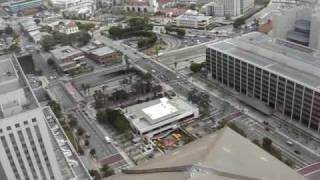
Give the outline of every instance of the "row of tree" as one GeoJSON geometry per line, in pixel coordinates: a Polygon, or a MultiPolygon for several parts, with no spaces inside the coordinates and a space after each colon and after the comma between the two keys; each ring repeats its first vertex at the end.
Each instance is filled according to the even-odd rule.
{"type": "Polygon", "coordinates": [[[44,36],[41,40],[41,44],[44,50],[47,51],[48,51],[53,47],[58,44],[65,45],[71,45],[75,43],[78,43],[80,46],[85,45],[91,40],[91,36],[86,31],[82,31],[68,35],[63,33],[57,32],[56,31],[51,34],[53,35],[48,35],[44,36]]]}
{"type": "Polygon", "coordinates": [[[195,73],[200,72],[203,67],[205,66],[205,62],[201,63],[197,63],[193,62],[192,64],[191,62],[190,69],[193,73],[195,73]]]}
{"type": "Polygon", "coordinates": [[[138,47],[141,48],[147,48],[155,44],[157,40],[157,36],[154,32],[150,31],[153,27],[150,23],[149,25],[149,20],[146,18],[132,18],[128,20],[128,26],[127,28],[123,28],[116,26],[111,27],[108,32],[109,32],[110,37],[114,39],[118,39],[134,37],[143,37],[142,39],[138,41],[138,47]]]}
{"type": "Polygon", "coordinates": [[[76,25],[77,25],[79,30],[89,31],[90,30],[94,28],[95,28],[95,23],[82,23],[78,21],[77,23],[76,21],[76,25]]]}
{"type": "Polygon", "coordinates": [[[185,29],[173,27],[174,26],[165,26],[166,33],[171,34],[173,33],[171,32],[177,33],[175,34],[181,38],[182,38],[184,37],[186,33],[185,29]]]}
{"type": "Polygon", "coordinates": [[[111,124],[118,132],[123,133],[127,132],[131,130],[130,125],[128,122],[128,121],[125,116],[124,116],[120,110],[108,109],[104,110],[101,110],[97,112],[96,117],[99,123],[100,122],[102,124],[111,124]]]}

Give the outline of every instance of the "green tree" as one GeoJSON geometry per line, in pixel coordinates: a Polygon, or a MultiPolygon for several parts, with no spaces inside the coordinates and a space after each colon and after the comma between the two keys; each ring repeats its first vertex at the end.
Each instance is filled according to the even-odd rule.
{"type": "Polygon", "coordinates": [[[120,90],[116,90],[116,91],[112,93],[112,97],[114,101],[118,101],[127,100],[129,95],[128,94],[125,90],[121,89],[120,90]]]}
{"type": "Polygon", "coordinates": [[[55,64],[54,60],[50,58],[47,60],[48,65],[50,66],[54,66],[55,64]]]}
{"type": "Polygon", "coordinates": [[[130,27],[136,29],[136,30],[138,29],[142,29],[148,25],[149,19],[147,18],[134,17],[136,18],[132,18],[128,20],[128,23],[130,27]]]}
{"type": "Polygon", "coordinates": [[[88,139],[85,139],[84,144],[85,146],[89,146],[90,143],[88,139]]]}
{"type": "Polygon", "coordinates": [[[118,132],[122,133],[126,132],[130,130],[130,125],[125,117],[120,110],[107,109],[104,111],[98,111],[96,115],[98,122],[105,124],[111,124],[118,132]]]}
{"type": "Polygon", "coordinates": [[[89,172],[92,178],[93,176],[94,180],[100,180],[101,178],[101,176],[97,170],[89,170],[89,172]]]}
{"type": "Polygon", "coordinates": [[[56,116],[57,118],[61,118],[62,116],[62,114],[60,104],[59,104],[56,102],[52,100],[53,101],[49,101],[48,105],[49,105],[56,116]]]}
{"type": "Polygon", "coordinates": [[[120,38],[122,36],[123,32],[122,28],[121,28],[117,26],[112,26],[114,27],[110,27],[108,31],[111,38],[120,38]]]}
{"type": "Polygon", "coordinates": [[[94,28],[95,28],[95,23],[86,23],[76,22],[77,25],[79,30],[89,31],[90,30],[94,28]]]}
{"type": "Polygon", "coordinates": [[[69,126],[72,127],[76,127],[78,124],[77,120],[74,116],[70,114],[69,116],[68,114],[69,122],[69,126]]]}
{"type": "Polygon", "coordinates": [[[12,27],[10,25],[7,25],[6,29],[5,27],[5,33],[8,35],[12,35],[14,31],[12,27]]]}
{"type": "Polygon", "coordinates": [[[101,169],[100,167],[100,172],[101,172],[103,177],[108,177],[114,174],[113,168],[112,170],[108,165],[104,165],[101,169]]]}
{"type": "Polygon", "coordinates": [[[78,127],[77,131],[77,135],[80,136],[81,136],[86,132],[82,127],[78,127]]]}
{"type": "Polygon", "coordinates": [[[246,132],[245,134],[244,130],[239,127],[234,123],[230,123],[229,122],[228,127],[232,129],[236,132],[243,136],[243,137],[247,137],[246,132]]]}
{"type": "Polygon", "coordinates": [[[42,47],[45,51],[49,51],[54,45],[55,47],[55,41],[53,37],[54,36],[48,35],[44,36],[43,36],[40,42],[40,43],[42,47]]]}
{"type": "Polygon", "coordinates": [[[91,37],[88,32],[82,31],[79,33],[78,40],[78,41],[81,45],[85,45],[89,43],[91,39],[91,37]]]}
{"type": "Polygon", "coordinates": [[[260,143],[258,139],[254,139],[253,141],[252,139],[252,143],[257,144],[255,145],[260,146],[260,143]]]}
{"type": "Polygon", "coordinates": [[[272,140],[266,137],[264,137],[262,143],[262,148],[268,152],[272,152],[273,147],[272,146],[272,140]]]}
{"type": "Polygon", "coordinates": [[[196,73],[200,71],[202,69],[203,65],[200,63],[192,63],[190,66],[190,70],[194,73],[196,73]]]}
{"type": "Polygon", "coordinates": [[[95,149],[91,149],[89,152],[92,157],[95,157],[96,155],[96,150],[95,149]]]}
{"type": "Polygon", "coordinates": [[[292,168],[294,168],[295,164],[291,159],[286,159],[284,162],[285,164],[292,168]]]}
{"type": "Polygon", "coordinates": [[[8,49],[9,52],[19,52],[20,51],[20,47],[18,43],[13,43],[8,49]]]}
{"type": "Polygon", "coordinates": [[[238,28],[242,25],[245,24],[245,20],[247,19],[241,17],[239,18],[237,18],[234,22],[233,26],[234,28],[238,28]]]}
{"type": "Polygon", "coordinates": [[[37,25],[38,24],[42,21],[39,19],[34,19],[34,21],[37,25]]]}
{"type": "Polygon", "coordinates": [[[103,91],[97,90],[96,90],[93,95],[95,102],[95,108],[98,109],[103,108],[106,104],[106,100],[105,95],[101,92],[103,91]]]}

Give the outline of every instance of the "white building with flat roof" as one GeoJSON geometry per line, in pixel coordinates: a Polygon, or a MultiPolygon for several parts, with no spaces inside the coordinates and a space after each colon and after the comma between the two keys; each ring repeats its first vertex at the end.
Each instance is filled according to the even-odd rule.
{"type": "Polygon", "coordinates": [[[234,16],[238,16],[246,14],[250,10],[254,7],[254,0],[214,0],[214,1],[207,4],[202,7],[203,11],[209,16],[214,16],[218,17],[229,16],[233,17],[234,16]]]}
{"type": "Polygon", "coordinates": [[[196,11],[191,10],[187,10],[185,13],[175,18],[174,23],[177,26],[182,27],[186,27],[195,28],[204,29],[212,23],[213,19],[211,16],[206,16],[203,14],[201,14],[196,11]]]}
{"type": "Polygon", "coordinates": [[[151,137],[156,134],[160,133],[167,130],[177,128],[176,123],[180,121],[199,117],[199,112],[198,108],[191,104],[178,97],[175,97],[171,99],[166,98],[162,98],[143,103],[134,105],[126,108],[122,110],[124,114],[128,120],[133,129],[137,131],[139,134],[144,135],[151,137]]]}
{"type": "Polygon", "coordinates": [[[28,180],[42,179],[59,180],[63,179],[49,132],[42,109],[39,104],[33,93],[21,67],[14,55],[5,55],[0,57],[0,152],[1,156],[0,161],[0,180],[19,180],[21,179],[28,180]]]}

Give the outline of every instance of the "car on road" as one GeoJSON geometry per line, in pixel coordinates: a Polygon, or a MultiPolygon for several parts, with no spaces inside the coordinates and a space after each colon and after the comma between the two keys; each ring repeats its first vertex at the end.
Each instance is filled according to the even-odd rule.
{"type": "Polygon", "coordinates": [[[110,137],[106,136],[105,135],[105,139],[107,143],[111,143],[112,142],[110,137]]]}
{"type": "Polygon", "coordinates": [[[293,142],[289,141],[287,141],[286,144],[290,146],[293,146],[295,144],[293,142]]]}

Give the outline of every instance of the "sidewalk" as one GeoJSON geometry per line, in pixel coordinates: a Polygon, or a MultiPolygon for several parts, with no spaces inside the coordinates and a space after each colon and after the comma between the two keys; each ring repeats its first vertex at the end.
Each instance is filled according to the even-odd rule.
{"type": "MultiPolygon", "coordinates": [[[[189,82],[193,84],[199,88],[207,92],[211,95],[212,95],[221,100],[228,103],[232,106],[240,111],[244,111],[246,106],[237,101],[235,97],[233,97],[226,95],[227,96],[223,98],[219,96],[221,96],[221,92],[219,92],[219,90],[209,88],[206,84],[198,80],[189,80],[189,82]]],[[[295,140],[284,133],[282,132],[276,127],[276,133],[294,142],[306,150],[315,155],[319,157],[320,157],[320,153],[308,147],[308,145],[296,140],[295,140]]],[[[261,123],[265,122],[263,121],[270,122],[270,119],[274,119],[272,120],[275,121],[274,117],[267,117],[247,110],[246,115],[249,117],[260,123],[261,123]]],[[[320,139],[317,138],[317,139],[319,143],[320,139]]],[[[300,127],[299,129],[302,131],[303,131],[300,127]]],[[[297,128],[296,126],[295,124],[295,128],[297,128]]]]}

